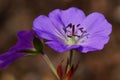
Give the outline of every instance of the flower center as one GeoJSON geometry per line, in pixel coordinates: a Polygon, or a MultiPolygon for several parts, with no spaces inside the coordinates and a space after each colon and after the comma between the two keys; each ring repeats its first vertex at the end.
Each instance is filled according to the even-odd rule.
{"type": "Polygon", "coordinates": [[[63,29],[66,35],[68,40],[65,42],[70,45],[71,45],[79,43],[83,43],[86,37],[87,38],[88,38],[88,34],[89,35],[86,30],[85,31],[83,27],[80,27],[80,24],[74,25],[71,23],[69,24],[63,29]]]}

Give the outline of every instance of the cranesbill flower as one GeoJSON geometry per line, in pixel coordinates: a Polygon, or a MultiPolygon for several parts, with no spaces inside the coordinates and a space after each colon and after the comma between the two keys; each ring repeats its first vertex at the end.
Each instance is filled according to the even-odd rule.
{"type": "Polygon", "coordinates": [[[20,52],[23,50],[30,50],[34,49],[33,46],[33,39],[34,37],[32,31],[20,31],[20,33],[19,31],[17,35],[18,37],[18,43],[17,41],[16,45],[9,49],[9,51],[0,55],[0,68],[4,69],[8,67],[7,66],[16,60],[22,57],[28,55],[24,52],[20,52]]]}
{"type": "Polygon", "coordinates": [[[33,29],[37,34],[40,37],[47,40],[46,44],[48,45],[55,50],[59,52],[63,52],[72,49],[76,49],[80,51],[85,53],[89,51],[101,50],[108,41],[109,39],[109,34],[110,34],[112,29],[111,25],[106,19],[103,14],[96,12],[94,12],[86,16],[83,11],[77,8],[73,7],[70,8],[66,10],[62,10],[58,9],[54,10],[53,11],[49,13],[48,17],[44,15],[41,15],[35,19],[33,25],[33,29]]]}

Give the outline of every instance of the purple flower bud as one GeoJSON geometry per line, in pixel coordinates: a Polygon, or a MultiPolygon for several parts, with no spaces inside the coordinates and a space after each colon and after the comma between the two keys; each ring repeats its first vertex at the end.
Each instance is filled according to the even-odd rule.
{"type": "Polygon", "coordinates": [[[27,54],[23,52],[19,52],[19,51],[27,49],[27,50],[31,50],[34,49],[33,44],[33,39],[34,37],[32,31],[20,31],[20,33],[19,31],[17,35],[18,37],[18,43],[17,41],[16,45],[9,49],[9,51],[0,55],[0,68],[4,69],[8,67],[7,66],[16,60],[26,55],[27,55],[27,54]]]}

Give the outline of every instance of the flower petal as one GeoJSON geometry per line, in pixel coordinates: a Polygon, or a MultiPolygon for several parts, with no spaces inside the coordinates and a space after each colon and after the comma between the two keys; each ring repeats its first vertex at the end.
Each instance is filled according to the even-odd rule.
{"type": "Polygon", "coordinates": [[[77,47],[77,50],[83,53],[86,53],[90,51],[95,51],[99,49],[89,47],[85,47],[83,48],[79,47],[78,49],[77,47]]]}
{"type": "Polygon", "coordinates": [[[61,13],[61,10],[60,9],[56,9],[54,10],[51,12],[50,12],[48,16],[49,16],[49,20],[50,19],[54,26],[55,27],[57,27],[55,28],[59,30],[60,31],[64,31],[62,30],[65,26],[61,19],[61,15],[60,17],[61,13]]]}
{"type": "Polygon", "coordinates": [[[69,46],[65,44],[58,42],[53,41],[49,41],[45,43],[56,51],[60,52],[64,52],[71,49],[78,48],[79,46],[80,45],[75,45],[69,46]]]}
{"type": "Polygon", "coordinates": [[[60,43],[53,41],[49,41],[45,43],[56,51],[61,52],[63,52],[67,50],[67,45],[64,45],[60,43]]]}
{"type": "Polygon", "coordinates": [[[92,13],[86,17],[86,18],[80,26],[85,28],[87,32],[91,35],[98,34],[102,36],[105,36],[110,34],[112,30],[112,28],[111,24],[107,21],[103,15],[97,12],[93,12],[95,13],[92,13]]]}
{"type": "Polygon", "coordinates": [[[56,37],[56,36],[48,32],[43,30],[38,30],[37,28],[36,32],[40,35],[37,36],[41,36],[39,37],[52,41],[61,41],[62,42],[63,41],[61,36],[61,39],[60,37],[56,37]]]}
{"type": "Polygon", "coordinates": [[[53,36],[55,37],[62,37],[62,35],[59,33],[59,31],[58,32],[54,25],[52,23],[49,18],[43,15],[42,15],[36,18],[36,19],[34,20],[34,22],[33,22],[33,29],[37,33],[37,35],[39,35],[39,37],[43,38],[48,40],[55,40],[53,39],[53,36]],[[47,34],[43,32],[47,32],[47,34]],[[52,36],[52,35],[54,35],[52,36]],[[41,31],[42,31],[42,32],[41,31]],[[42,36],[41,36],[42,35],[42,36]]]}
{"type": "Polygon", "coordinates": [[[86,44],[82,44],[82,50],[81,48],[79,49],[81,52],[85,52],[85,53],[89,51],[92,51],[99,50],[103,49],[104,45],[108,42],[109,38],[109,36],[103,37],[98,37],[100,36],[96,37],[98,36],[90,38],[84,43],[86,44]]]}
{"type": "Polygon", "coordinates": [[[26,55],[27,54],[21,53],[17,53],[11,52],[7,52],[5,53],[0,55],[0,68],[2,69],[6,69],[8,66],[9,65],[16,60],[26,55]]]}
{"type": "Polygon", "coordinates": [[[74,25],[76,25],[81,24],[84,19],[85,19],[85,15],[83,11],[77,8],[73,7],[70,8],[66,10],[62,10],[60,15],[61,17],[61,19],[65,26],[66,26],[71,23],[74,25]]]}
{"type": "Polygon", "coordinates": [[[28,49],[32,49],[34,47],[33,44],[33,40],[34,36],[32,31],[20,31],[19,33],[18,31],[17,38],[18,36],[18,41],[15,46],[14,45],[11,49],[10,47],[10,51],[15,51],[28,49]]]}

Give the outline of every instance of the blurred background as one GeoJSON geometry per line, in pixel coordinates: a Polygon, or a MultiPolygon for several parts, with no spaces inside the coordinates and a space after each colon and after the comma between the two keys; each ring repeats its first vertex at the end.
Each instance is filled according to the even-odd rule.
{"type": "MultiPolygon", "coordinates": [[[[76,72],[72,78],[71,80],[120,80],[120,0],[0,0],[0,53],[4,53],[5,52],[12,46],[17,42],[16,33],[21,30],[30,30],[32,27],[32,23],[34,19],[38,16],[42,14],[46,15],[51,11],[57,8],[64,9],[66,9],[73,6],[82,9],[87,15],[92,12],[96,11],[104,14],[109,22],[113,25],[113,29],[109,43],[105,46],[103,50],[94,52],[90,52],[87,54],[82,54],[78,52],[74,52],[74,63],[76,63],[79,59],[80,61],[79,63],[80,65],[76,72]]],[[[32,56],[24,57],[18,60],[13,63],[5,70],[0,70],[0,80],[55,80],[54,76],[51,72],[49,68],[43,59],[40,55],[35,55],[37,56],[32,56]]],[[[46,53],[56,67],[61,61],[62,60],[66,61],[66,58],[68,54],[68,51],[64,54],[60,54],[51,49],[50,47],[46,46],[45,49],[46,53]]],[[[65,63],[62,64],[65,65],[65,63]]]]}

